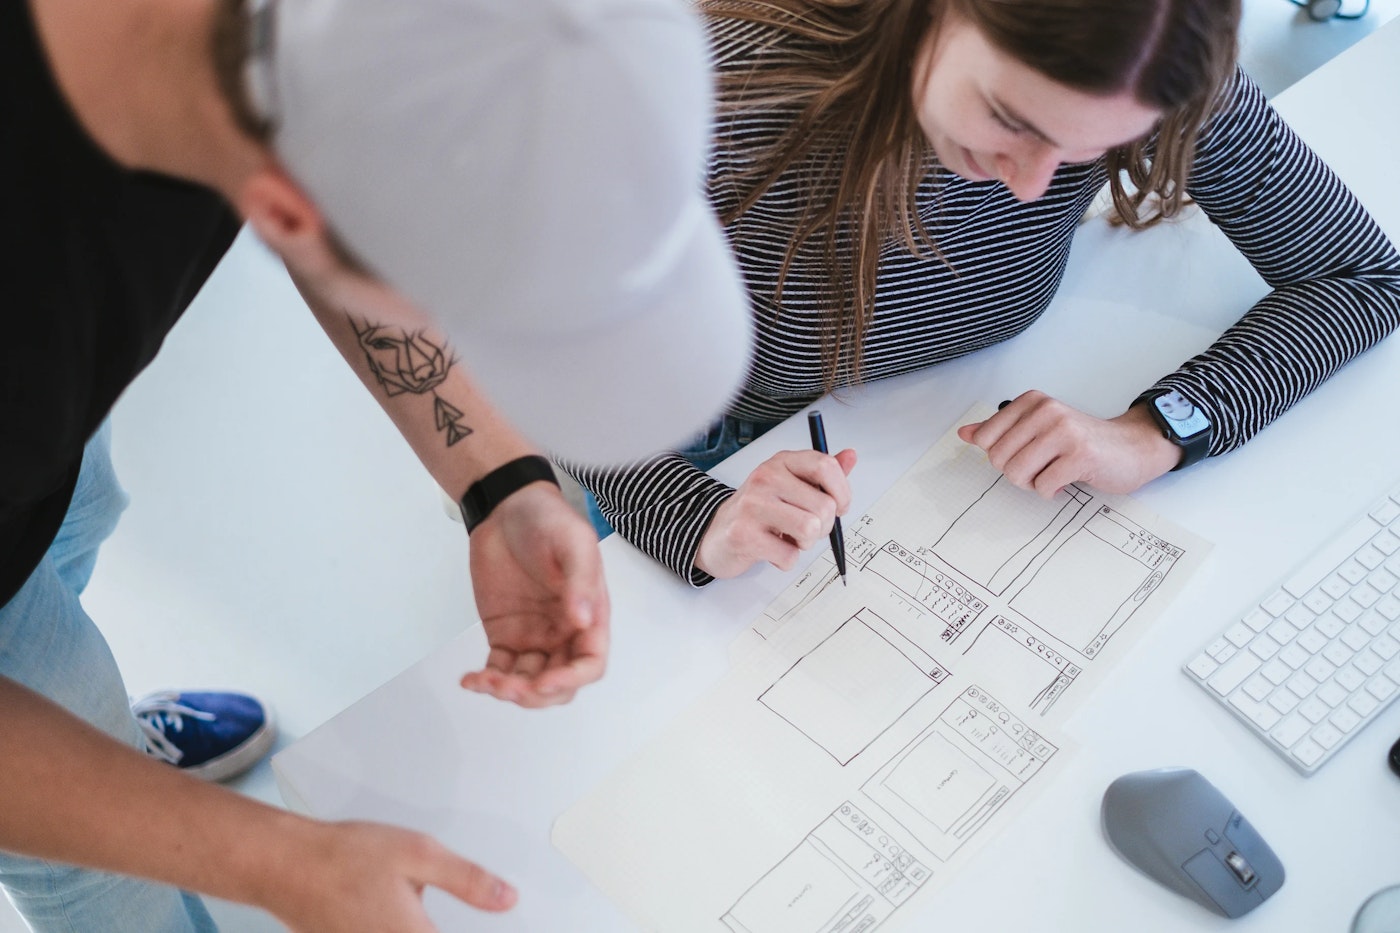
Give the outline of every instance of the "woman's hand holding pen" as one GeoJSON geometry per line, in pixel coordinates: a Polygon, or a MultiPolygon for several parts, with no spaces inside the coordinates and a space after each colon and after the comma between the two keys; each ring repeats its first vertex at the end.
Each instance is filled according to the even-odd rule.
{"type": "Polygon", "coordinates": [[[779,452],[755,469],[735,493],[721,505],[702,539],[695,561],[697,568],[717,578],[735,577],[761,561],[786,571],[794,566],[800,553],[818,545],[826,545],[835,518],[849,509],[851,492],[847,476],[858,460],[854,450],[844,449],[833,456],[810,450],[779,452]]]}
{"type": "Polygon", "coordinates": [[[1082,481],[1105,493],[1129,493],[1171,470],[1179,461],[1181,450],[1164,437],[1141,404],[1112,419],[1101,419],[1084,413],[1037,390],[1021,394],[987,420],[958,427],[959,438],[986,451],[990,462],[1015,485],[1050,498],[1070,483],[1082,481]]]}

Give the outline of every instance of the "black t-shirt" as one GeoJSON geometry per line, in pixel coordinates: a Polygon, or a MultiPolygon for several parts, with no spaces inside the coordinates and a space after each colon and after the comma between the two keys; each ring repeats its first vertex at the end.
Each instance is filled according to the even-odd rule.
{"type": "Polygon", "coordinates": [[[55,536],[71,497],[84,447],[121,392],[152,359],[166,335],[231,243],[240,224],[225,202],[213,191],[154,174],[124,170],[104,154],[81,128],[58,89],[37,36],[27,1],[0,2],[0,218],[0,314],[4,321],[0,350],[0,606],[9,601],[35,568],[55,536]]]}

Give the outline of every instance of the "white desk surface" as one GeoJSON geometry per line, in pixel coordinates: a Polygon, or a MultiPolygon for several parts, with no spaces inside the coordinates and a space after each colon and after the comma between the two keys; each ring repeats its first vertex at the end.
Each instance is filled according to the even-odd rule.
{"type": "MultiPolygon", "coordinates": [[[[924,906],[909,928],[1041,930],[1343,930],[1367,894],[1400,880],[1400,781],[1384,766],[1385,752],[1400,733],[1400,704],[1391,708],[1312,778],[1303,779],[1181,674],[1180,665],[1317,544],[1400,480],[1400,438],[1393,406],[1400,345],[1394,338],[1354,363],[1242,450],[1153,483],[1134,497],[1215,543],[1205,567],[1068,726],[1081,749],[1060,777],[924,906]],[[1239,922],[1220,919],[1130,870],[1105,844],[1097,820],[1102,791],[1121,773],[1164,765],[1194,766],[1220,787],[1274,846],[1289,876],[1277,896],[1239,922]]],[[[551,822],[722,676],[728,644],[792,577],[769,568],[694,592],[618,539],[602,545],[615,608],[609,674],[563,709],[529,712],[460,691],[455,681],[484,658],[484,639],[476,626],[276,756],[273,766],[288,804],[322,817],[379,819],[420,828],[518,883],[523,895],[515,912],[488,918],[432,893],[429,904],[442,929],[612,931],[632,928],[620,911],[549,844],[551,822]]],[[[1039,324],[1007,344],[943,366],[855,391],[821,404],[832,442],[860,450],[852,515],[861,514],[974,400],[994,403],[1034,386],[1094,413],[1113,414],[1158,375],[1203,347],[1265,288],[1225,239],[1199,216],[1191,221],[1133,236],[1095,223],[1082,231],[1061,294],[1039,324]]],[[[1400,88],[1400,22],[1393,22],[1279,97],[1278,108],[1354,189],[1393,238],[1400,242],[1400,186],[1393,175],[1400,134],[1393,88],[1400,88]]],[[[716,474],[735,482],[774,450],[806,446],[805,427],[795,418],[719,467],[716,474]]]]}

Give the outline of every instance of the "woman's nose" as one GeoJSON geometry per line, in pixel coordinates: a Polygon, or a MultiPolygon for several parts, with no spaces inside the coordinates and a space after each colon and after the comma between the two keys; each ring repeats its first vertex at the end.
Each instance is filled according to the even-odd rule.
{"type": "Polygon", "coordinates": [[[1045,193],[1055,172],[1061,163],[1057,149],[1046,145],[1039,145],[1024,152],[1011,155],[998,156],[996,161],[998,176],[1019,201],[1028,202],[1038,199],[1045,193]]]}

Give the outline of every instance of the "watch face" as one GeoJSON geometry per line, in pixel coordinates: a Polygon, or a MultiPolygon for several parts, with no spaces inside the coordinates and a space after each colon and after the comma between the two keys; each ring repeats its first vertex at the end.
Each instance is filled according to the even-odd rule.
{"type": "Polygon", "coordinates": [[[1209,430],[1211,426],[1205,415],[1180,393],[1172,389],[1154,398],[1153,403],[1162,415],[1168,428],[1180,439],[1185,439],[1209,430]]]}

